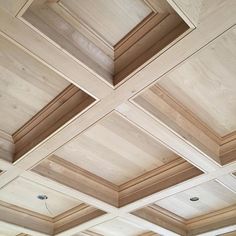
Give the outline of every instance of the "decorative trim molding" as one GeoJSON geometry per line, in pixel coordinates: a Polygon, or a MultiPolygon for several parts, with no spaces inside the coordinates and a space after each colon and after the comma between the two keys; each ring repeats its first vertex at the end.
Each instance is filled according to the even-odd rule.
{"type": "Polygon", "coordinates": [[[202,174],[202,172],[198,169],[186,161],[181,159],[174,162],[172,167],[170,168],[163,166],[158,173],[156,170],[156,175],[144,180],[132,186],[132,184],[129,188],[119,191],[119,207],[125,206],[127,204],[138,200],[142,198],[170,187],[184,181],[202,174]]]}
{"type": "Polygon", "coordinates": [[[16,160],[21,156],[38,144],[43,140],[54,132],[61,127],[72,118],[79,114],[92,104],[95,100],[84,92],[75,86],[71,84],[47,105],[32,118],[23,126],[17,131],[12,135],[15,145],[15,153],[14,160],[16,160]]]}

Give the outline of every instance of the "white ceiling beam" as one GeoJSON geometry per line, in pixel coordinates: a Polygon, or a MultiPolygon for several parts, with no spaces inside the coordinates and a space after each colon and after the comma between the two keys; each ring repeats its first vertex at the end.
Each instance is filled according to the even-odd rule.
{"type": "Polygon", "coordinates": [[[221,167],[214,160],[205,153],[204,153],[183,137],[178,134],[172,130],[159,120],[153,118],[142,110],[130,102],[126,102],[115,109],[119,112],[129,120],[137,125],[147,132],[155,138],[161,143],[168,148],[185,159],[186,160],[205,172],[212,171],[219,169],[221,167]]]}
{"type": "Polygon", "coordinates": [[[72,228],[60,233],[54,235],[57,236],[66,236],[75,234],[86,230],[95,226],[99,224],[105,223],[105,222],[113,219],[118,216],[116,214],[112,214],[108,213],[88,221],[72,228]]]}

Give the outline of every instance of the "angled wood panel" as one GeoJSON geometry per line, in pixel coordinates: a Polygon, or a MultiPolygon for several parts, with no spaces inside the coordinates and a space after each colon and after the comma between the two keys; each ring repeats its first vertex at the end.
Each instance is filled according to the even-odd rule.
{"type": "Polygon", "coordinates": [[[180,216],[186,219],[190,219],[199,216],[236,204],[236,195],[232,192],[219,183],[215,181],[211,181],[206,183],[169,197],[159,201],[155,203],[159,206],[180,216]],[[200,201],[192,201],[189,199],[194,197],[198,197],[200,201]]]}
{"type": "Polygon", "coordinates": [[[81,0],[77,1],[51,1],[42,0],[38,1],[33,1],[29,8],[24,13],[21,19],[38,32],[40,31],[45,37],[58,47],[64,50],[78,62],[92,72],[97,74],[103,79],[111,85],[117,85],[134,71],[145,63],[156,54],[172,44],[189,30],[189,26],[185,22],[173,9],[166,0],[150,2],[141,0],[132,1],[128,0],[123,0],[119,1],[111,0],[88,1],[81,0]]]}
{"type": "Polygon", "coordinates": [[[113,46],[123,38],[127,34],[149,14],[151,13],[151,9],[146,5],[144,1],[140,0],[133,1],[121,0],[118,1],[112,0],[109,1],[99,0],[95,2],[92,0],[85,1],[83,0],[74,0],[70,1],[62,0],[59,2],[66,7],[91,28],[103,37],[107,42],[113,46]]]}
{"type": "Polygon", "coordinates": [[[236,110],[236,83],[235,79],[236,69],[235,65],[236,63],[236,48],[235,44],[236,38],[236,28],[234,27],[224,33],[189,60],[158,82],[171,96],[190,110],[211,129],[218,135],[222,137],[236,130],[236,124],[235,120],[236,110]]]}
{"type": "Polygon", "coordinates": [[[112,113],[82,134],[76,140],[69,143],[54,153],[64,159],[71,162],[88,171],[107,180],[116,185],[122,184],[144,173],[171,161],[177,158],[175,154],[164,147],[146,133],[125,119],[117,113],[112,113]]]}
{"type": "Polygon", "coordinates": [[[54,98],[66,87],[70,84],[65,80],[47,67],[26,53],[21,49],[2,36],[0,36],[0,105],[1,109],[0,122],[0,129],[11,135],[23,125],[54,98]]]}

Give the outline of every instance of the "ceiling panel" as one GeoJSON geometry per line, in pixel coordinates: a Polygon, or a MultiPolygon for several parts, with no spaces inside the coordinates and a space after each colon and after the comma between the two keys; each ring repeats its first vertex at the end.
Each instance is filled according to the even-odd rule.
{"type": "Polygon", "coordinates": [[[0,190],[0,200],[19,207],[50,217],[54,217],[81,204],[82,202],[70,197],[50,189],[39,184],[26,179],[22,177],[19,177],[11,182],[0,190]],[[45,201],[40,200],[36,197],[39,195],[45,195],[49,198],[45,201]]]}
{"type": "Polygon", "coordinates": [[[233,27],[219,37],[183,64],[158,82],[169,94],[191,111],[220,136],[223,136],[236,130],[236,82],[235,78],[236,70],[236,43],[236,27],[233,27]]]}
{"type": "Polygon", "coordinates": [[[75,140],[65,145],[54,153],[58,156],[77,165],[82,168],[115,184],[119,185],[136,177],[146,172],[163,165],[177,158],[177,157],[174,153],[163,146],[146,133],[128,121],[117,113],[112,113],[100,121],[81,135],[75,140]]]}
{"type": "Polygon", "coordinates": [[[91,228],[89,230],[95,233],[102,234],[100,235],[107,236],[136,236],[146,232],[148,231],[136,225],[130,223],[122,219],[118,218],[115,219],[110,221],[109,221],[91,228]]]}
{"type": "Polygon", "coordinates": [[[8,134],[12,134],[23,125],[39,111],[45,106],[65,88],[69,85],[69,83],[50,69],[38,61],[8,40],[1,36],[0,37],[0,105],[1,109],[0,122],[0,129],[8,134]]]}
{"type": "Polygon", "coordinates": [[[212,181],[205,183],[198,186],[171,196],[156,202],[157,205],[182,217],[186,219],[190,219],[199,216],[213,212],[230,206],[236,204],[236,194],[232,192],[225,187],[219,183],[215,181],[212,181]],[[198,197],[200,199],[197,201],[190,201],[190,198],[194,197],[198,197]]]}
{"type": "Polygon", "coordinates": [[[65,0],[61,0],[60,3],[61,3],[72,12],[85,23],[99,34],[109,43],[113,46],[120,40],[149,14],[151,13],[151,9],[141,0],[134,0],[136,1],[128,0],[95,0],[97,1],[89,0],[73,0],[69,1],[65,0]]]}
{"type": "Polygon", "coordinates": [[[5,224],[0,222],[0,236],[15,236],[21,233],[22,232],[12,229],[12,227],[8,226],[5,224]]]}

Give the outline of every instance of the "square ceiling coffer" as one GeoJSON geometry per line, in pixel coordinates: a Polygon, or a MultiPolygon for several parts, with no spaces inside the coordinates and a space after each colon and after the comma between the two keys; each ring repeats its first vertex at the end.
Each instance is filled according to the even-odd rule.
{"type": "Polygon", "coordinates": [[[171,5],[165,0],[161,1],[157,0],[138,0],[134,1],[130,0],[124,0],[118,1],[112,0],[104,1],[100,0],[94,1],[75,0],[69,1],[64,0],[54,1],[45,0],[43,1],[34,1],[22,17],[35,29],[39,30],[43,35],[51,40],[58,46],[69,53],[73,58],[81,63],[88,69],[94,72],[111,85],[116,85],[122,81],[124,81],[136,71],[146,64],[174,42],[190,28],[180,16],[175,11],[171,5]]]}

